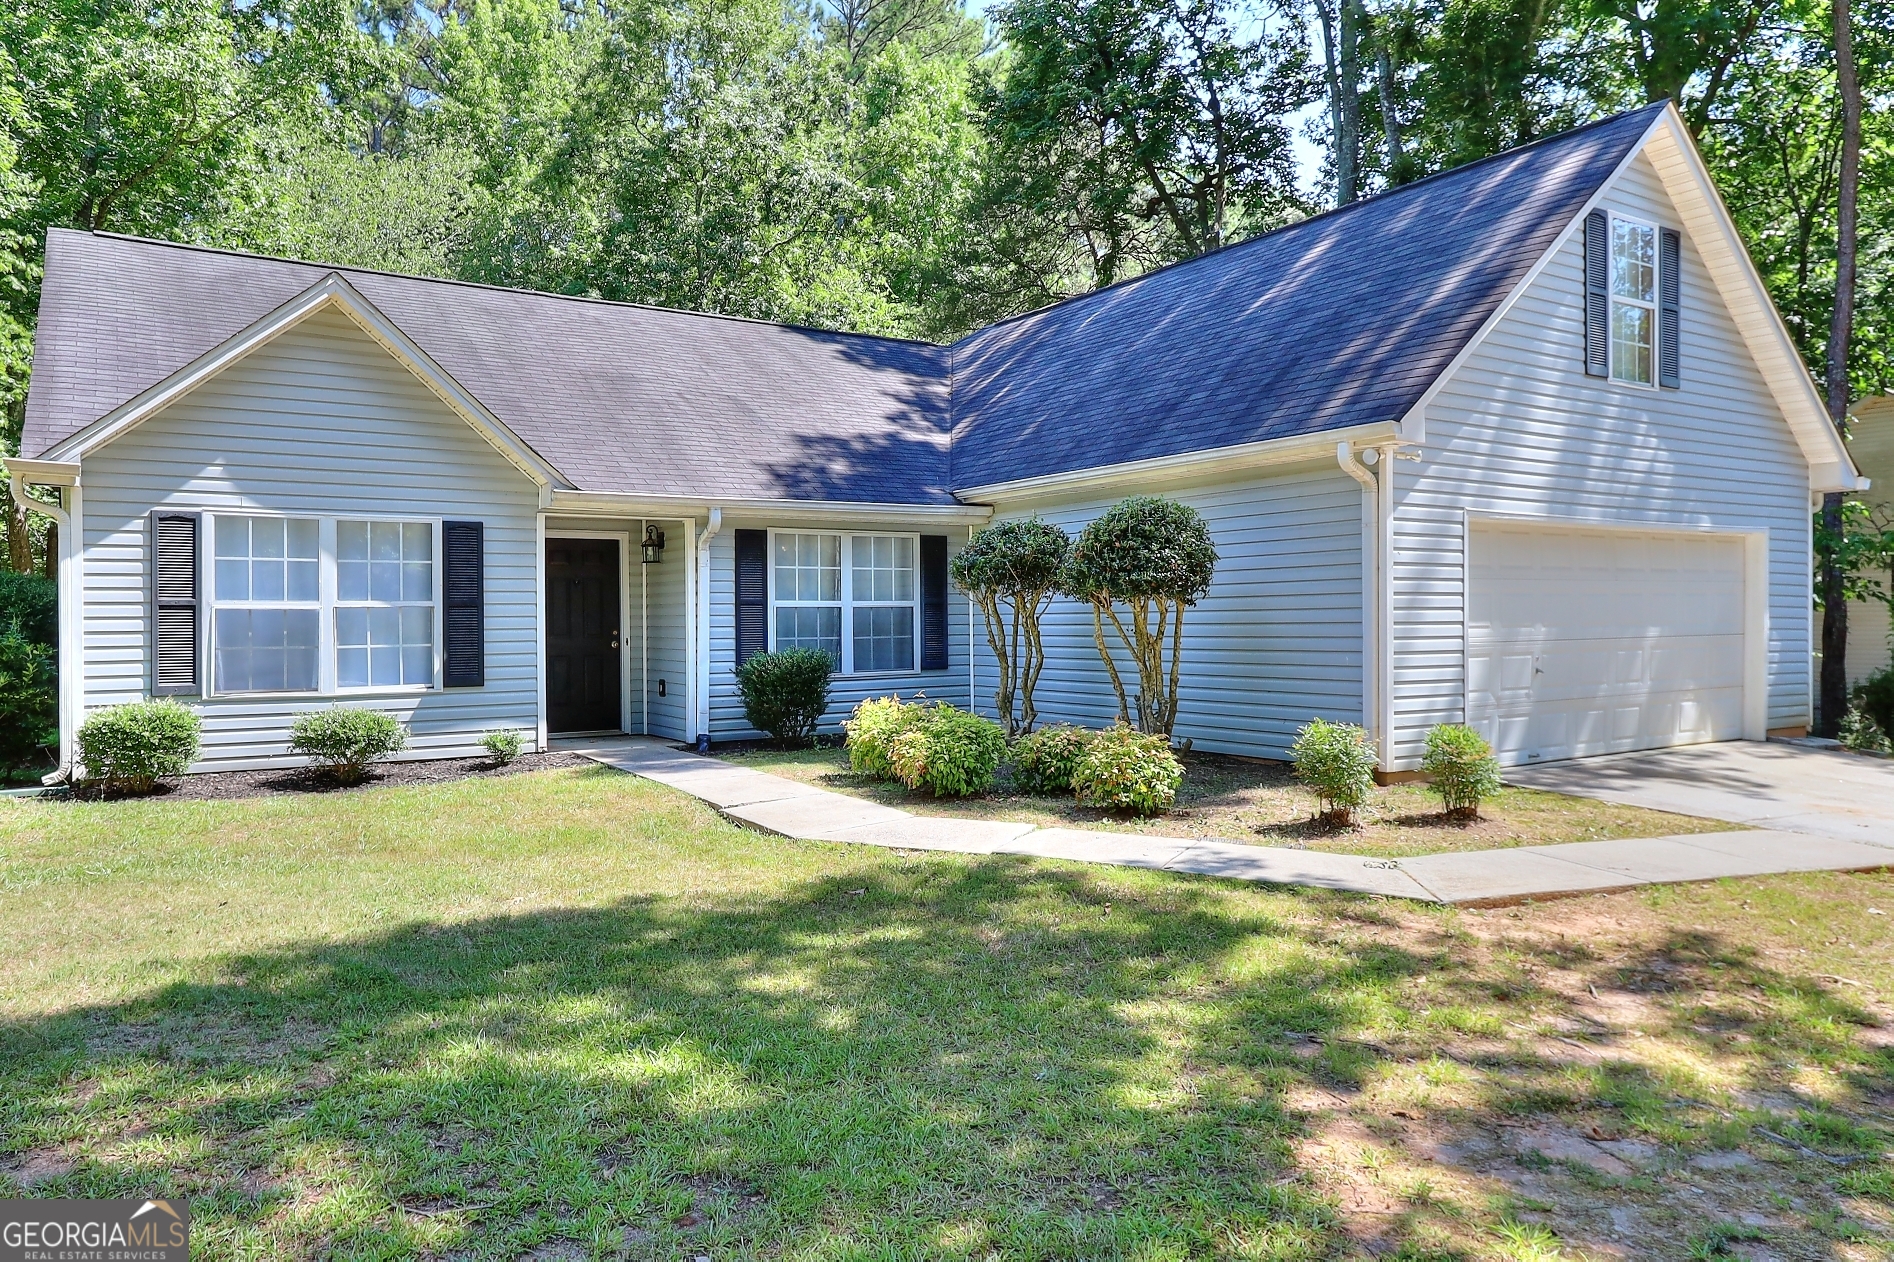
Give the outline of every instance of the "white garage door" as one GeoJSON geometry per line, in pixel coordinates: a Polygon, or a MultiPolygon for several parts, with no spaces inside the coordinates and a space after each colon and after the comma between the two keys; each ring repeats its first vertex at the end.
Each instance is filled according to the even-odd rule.
{"type": "Polygon", "coordinates": [[[1507,765],[1742,737],[1744,709],[1744,545],[1740,539],[1676,532],[1639,534],[1476,521],[1469,540],[1467,639],[1468,722],[1487,738],[1507,765]]]}

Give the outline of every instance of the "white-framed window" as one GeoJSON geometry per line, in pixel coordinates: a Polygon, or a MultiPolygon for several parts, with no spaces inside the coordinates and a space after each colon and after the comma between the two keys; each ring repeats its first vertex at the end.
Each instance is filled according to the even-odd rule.
{"type": "Polygon", "coordinates": [[[770,537],[770,648],[776,651],[792,647],[813,647],[831,654],[843,674],[903,673],[916,671],[919,659],[919,537],[914,534],[772,531],[770,537]]]}
{"type": "Polygon", "coordinates": [[[206,695],[261,694],[333,694],[424,690],[440,686],[439,521],[215,512],[206,515],[212,562],[205,624],[210,669],[206,695]]]}
{"type": "Polygon", "coordinates": [[[1615,381],[1647,386],[1655,384],[1658,325],[1658,231],[1654,226],[1614,216],[1610,224],[1609,334],[1610,376],[1615,381]]]}

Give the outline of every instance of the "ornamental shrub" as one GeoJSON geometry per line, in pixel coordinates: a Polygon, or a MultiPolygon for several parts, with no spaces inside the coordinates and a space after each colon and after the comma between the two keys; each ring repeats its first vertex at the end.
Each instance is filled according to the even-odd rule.
{"type": "Polygon", "coordinates": [[[313,767],[327,772],[344,785],[360,783],[370,762],[406,748],[407,729],[392,717],[377,711],[339,706],[301,715],[292,726],[290,750],[310,757],[313,767]]]}
{"type": "Polygon", "coordinates": [[[1870,675],[1852,690],[1852,702],[1877,724],[1884,735],[1894,735],[1894,665],[1889,665],[1870,675]]]}
{"type": "Polygon", "coordinates": [[[769,733],[780,744],[795,746],[808,744],[829,704],[829,684],[836,662],[824,651],[805,647],[753,654],[737,667],[736,677],[747,721],[758,730],[769,733]]]}
{"type": "Polygon", "coordinates": [[[195,711],[170,698],[131,702],[98,710],[86,718],[76,733],[76,763],[84,769],[83,779],[97,783],[108,793],[148,794],[158,780],[183,774],[199,754],[200,719],[195,711]]]}
{"type": "Polygon", "coordinates": [[[1056,590],[1070,550],[1070,537],[1058,526],[1034,517],[1022,520],[1000,522],[976,532],[949,565],[952,578],[982,612],[989,646],[995,657],[997,685],[993,701],[1009,739],[1032,731],[1036,720],[1033,692],[1046,659],[1039,623],[1056,590]]]}
{"type": "Polygon", "coordinates": [[[1838,737],[1843,747],[1861,753],[1885,754],[1890,752],[1890,743],[1887,733],[1871,714],[1858,702],[1851,706],[1839,728],[1838,737]]]}
{"type": "Polygon", "coordinates": [[[1348,827],[1354,824],[1354,812],[1367,801],[1372,788],[1377,759],[1365,731],[1357,725],[1333,723],[1317,718],[1300,731],[1291,747],[1296,776],[1319,798],[1318,820],[1331,827],[1348,827]]]}
{"type": "Polygon", "coordinates": [[[912,790],[924,789],[941,797],[965,797],[990,789],[1006,747],[1003,729],[996,723],[943,702],[928,707],[910,707],[919,711],[918,721],[911,722],[892,740],[888,756],[896,778],[912,790]]]}
{"type": "Polygon", "coordinates": [[[1072,772],[1071,783],[1080,804],[1116,811],[1127,811],[1146,816],[1161,814],[1173,804],[1185,772],[1182,763],[1170,749],[1167,736],[1140,733],[1123,724],[1091,737],[1072,772]]]}
{"type": "Polygon", "coordinates": [[[1059,795],[1073,792],[1073,777],[1081,758],[1092,741],[1094,734],[1081,728],[1061,723],[1024,736],[1014,745],[1011,753],[1013,785],[1019,792],[1046,795],[1059,795]]]}
{"type": "Polygon", "coordinates": [[[481,744],[498,765],[507,765],[518,758],[523,750],[524,742],[521,732],[511,729],[502,729],[486,733],[481,744]]]}
{"type": "Polygon", "coordinates": [[[1499,764],[1489,744],[1472,728],[1459,724],[1438,724],[1428,732],[1421,770],[1430,778],[1432,790],[1440,797],[1447,817],[1458,820],[1475,820],[1482,801],[1495,795],[1501,787],[1499,764]]]}
{"type": "Polygon", "coordinates": [[[896,695],[866,700],[858,704],[844,726],[851,769],[885,780],[897,779],[891,759],[891,748],[896,738],[909,727],[919,722],[925,707],[918,703],[902,703],[896,695]]]}
{"type": "Polygon", "coordinates": [[[57,643],[57,583],[40,575],[16,572],[0,567],[0,628],[16,622],[26,640],[50,647],[57,643]]]}
{"type": "Polygon", "coordinates": [[[24,635],[18,622],[0,621],[0,780],[18,770],[41,764],[44,748],[58,743],[58,705],[54,654],[51,647],[24,635]]]}

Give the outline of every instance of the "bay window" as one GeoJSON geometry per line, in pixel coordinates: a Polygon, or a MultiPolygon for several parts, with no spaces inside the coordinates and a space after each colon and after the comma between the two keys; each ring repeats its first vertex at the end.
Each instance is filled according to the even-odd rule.
{"type": "Polygon", "coordinates": [[[810,647],[829,653],[843,674],[905,672],[916,670],[919,617],[918,538],[910,534],[883,535],[785,531],[772,533],[771,594],[771,649],[810,647]]]}
{"type": "Polygon", "coordinates": [[[211,665],[210,688],[214,694],[317,693],[433,688],[438,676],[437,522],[210,514],[213,560],[208,623],[211,665]]]}

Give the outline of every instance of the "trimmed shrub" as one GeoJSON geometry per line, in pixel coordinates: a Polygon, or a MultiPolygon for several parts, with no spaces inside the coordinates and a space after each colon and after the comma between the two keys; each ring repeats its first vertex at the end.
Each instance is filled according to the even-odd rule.
{"type": "Polygon", "coordinates": [[[897,734],[889,747],[889,759],[896,778],[912,790],[924,789],[941,797],[962,797],[985,792],[991,787],[1006,747],[1003,729],[996,723],[943,702],[931,706],[911,707],[920,711],[919,718],[897,734]]]}
{"type": "Polygon", "coordinates": [[[1890,752],[1890,743],[1887,733],[1871,714],[1858,702],[1849,708],[1838,731],[1839,742],[1846,748],[1861,753],[1885,754],[1890,752]]]}
{"type": "Polygon", "coordinates": [[[1852,690],[1853,703],[1876,723],[1884,734],[1894,735],[1894,665],[1890,665],[1870,675],[1852,690]]]}
{"type": "Polygon", "coordinates": [[[486,733],[481,742],[482,746],[498,764],[504,766],[517,759],[523,750],[524,742],[522,735],[518,731],[510,729],[503,729],[486,733]]]}
{"type": "Polygon", "coordinates": [[[407,729],[391,716],[373,710],[336,706],[327,710],[305,713],[292,726],[290,750],[308,756],[315,768],[328,772],[341,784],[358,784],[364,777],[370,762],[406,748],[407,729]]]}
{"type": "Polygon", "coordinates": [[[892,744],[903,732],[920,721],[925,707],[918,703],[903,703],[895,694],[886,697],[866,700],[859,703],[845,724],[846,744],[852,769],[884,780],[897,779],[891,759],[892,744]]]}
{"type": "Polygon", "coordinates": [[[809,648],[793,648],[772,653],[756,652],[739,665],[735,673],[747,721],[758,730],[767,732],[781,744],[799,746],[809,742],[829,704],[829,683],[836,663],[825,651],[809,648]]]}
{"type": "Polygon", "coordinates": [[[1092,736],[1072,772],[1071,783],[1080,804],[1116,811],[1127,811],[1146,816],[1160,814],[1173,804],[1185,772],[1181,762],[1171,750],[1167,736],[1140,733],[1127,726],[1121,725],[1092,736]]]}
{"type": "Polygon", "coordinates": [[[51,647],[22,634],[19,623],[0,621],[0,780],[19,769],[41,765],[45,748],[58,743],[58,708],[55,661],[51,647]]]}
{"type": "Polygon", "coordinates": [[[197,713],[172,698],[131,702],[99,710],[87,717],[76,733],[76,763],[84,769],[84,780],[96,782],[109,793],[149,794],[158,780],[183,774],[199,754],[200,719],[197,713]]]}
{"type": "Polygon", "coordinates": [[[1009,739],[1033,731],[1036,716],[1033,693],[1046,659],[1039,623],[1057,586],[1070,550],[1070,539],[1062,528],[1034,517],[1023,520],[999,522],[977,531],[950,562],[950,576],[982,612],[989,646],[995,658],[997,683],[993,701],[1009,739]]]}
{"type": "Polygon", "coordinates": [[[17,622],[25,638],[42,645],[53,646],[57,641],[57,582],[36,574],[19,573],[0,567],[0,627],[17,622]]]}
{"type": "Polygon", "coordinates": [[[1354,812],[1367,801],[1372,788],[1377,759],[1365,731],[1357,725],[1332,723],[1316,718],[1299,732],[1291,748],[1297,778],[1317,796],[1320,804],[1317,819],[1331,827],[1351,827],[1354,822],[1354,812]]]}
{"type": "Polygon", "coordinates": [[[1440,798],[1447,817],[1458,820],[1479,819],[1478,809],[1482,801],[1495,795],[1501,787],[1499,764],[1489,744],[1472,728],[1458,724],[1438,724],[1428,732],[1421,770],[1431,779],[1431,788],[1440,798]]]}
{"type": "Polygon", "coordinates": [[[1060,795],[1073,792],[1073,778],[1080,760],[1094,738],[1093,732],[1067,724],[1058,724],[1021,737],[1012,750],[1012,779],[1015,788],[1025,794],[1060,795]]]}

